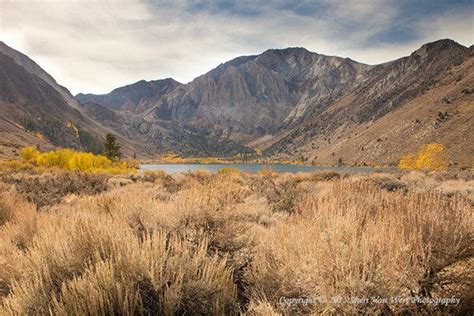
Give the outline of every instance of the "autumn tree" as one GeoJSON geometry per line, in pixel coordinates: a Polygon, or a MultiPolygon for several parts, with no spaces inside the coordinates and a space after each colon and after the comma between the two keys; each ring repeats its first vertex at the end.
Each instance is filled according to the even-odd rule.
{"type": "Polygon", "coordinates": [[[399,168],[403,170],[411,170],[415,169],[416,159],[416,155],[412,154],[406,154],[400,159],[399,164],[399,168]]]}
{"type": "Polygon", "coordinates": [[[111,160],[120,158],[121,156],[120,147],[117,142],[116,137],[115,135],[109,133],[106,135],[106,139],[104,145],[104,155],[111,160]]]}
{"type": "Polygon", "coordinates": [[[23,160],[27,161],[31,161],[35,159],[39,154],[39,152],[35,147],[31,146],[30,147],[26,147],[22,149],[20,155],[23,160]]]}
{"type": "Polygon", "coordinates": [[[436,171],[445,170],[447,166],[444,145],[437,143],[429,143],[431,144],[422,145],[420,149],[416,155],[412,154],[408,154],[402,157],[399,163],[399,168],[406,170],[434,170],[436,171]]]}

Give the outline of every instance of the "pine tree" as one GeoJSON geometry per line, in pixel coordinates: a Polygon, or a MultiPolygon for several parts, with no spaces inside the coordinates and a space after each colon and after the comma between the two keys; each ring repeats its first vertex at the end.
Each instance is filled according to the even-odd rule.
{"type": "Polygon", "coordinates": [[[115,135],[109,133],[109,134],[106,135],[106,139],[104,145],[104,155],[108,158],[112,160],[117,159],[121,157],[120,147],[117,143],[115,135]]]}

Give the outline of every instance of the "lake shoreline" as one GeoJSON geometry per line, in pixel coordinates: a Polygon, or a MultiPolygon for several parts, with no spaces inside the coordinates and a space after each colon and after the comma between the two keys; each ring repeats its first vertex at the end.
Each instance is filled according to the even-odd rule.
{"type": "Polygon", "coordinates": [[[347,165],[317,164],[317,165],[309,163],[290,161],[271,161],[267,162],[263,161],[246,161],[248,162],[239,161],[213,160],[210,162],[204,162],[197,160],[189,159],[191,160],[179,161],[173,161],[151,160],[137,160],[139,161],[138,165],[176,165],[201,164],[205,165],[210,164],[222,165],[237,164],[246,165],[250,164],[273,165],[280,165],[284,164],[287,165],[306,166],[311,167],[323,167],[346,168],[397,168],[397,166],[393,165],[373,166],[375,165],[347,165]]]}
{"type": "Polygon", "coordinates": [[[162,171],[173,174],[174,173],[186,172],[198,170],[205,170],[211,172],[217,172],[222,169],[236,169],[242,172],[256,173],[264,169],[269,169],[276,172],[285,172],[294,173],[318,171],[328,171],[354,173],[368,173],[391,172],[399,171],[398,169],[393,167],[386,167],[378,168],[366,166],[355,167],[349,166],[315,166],[291,164],[273,163],[275,164],[237,163],[233,163],[219,164],[215,163],[211,164],[189,164],[178,163],[174,164],[168,163],[163,163],[159,164],[138,164],[138,171],[162,171]]]}

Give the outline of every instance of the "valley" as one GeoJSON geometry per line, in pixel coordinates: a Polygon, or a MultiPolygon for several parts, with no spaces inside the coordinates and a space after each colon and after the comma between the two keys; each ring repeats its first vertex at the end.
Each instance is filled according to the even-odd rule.
{"type": "Polygon", "coordinates": [[[472,167],[473,143],[468,141],[472,136],[474,109],[473,49],[447,39],[425,44],[409,56],[379,65],[366,65],[347,58],[321,55],[302,48],[270,49],[259,55],[239,57],[227,62],[186,84],[180,83],[170,78],[152,81],[141,81],[115,89],[106,95],[79,94],[74,97],[28,57],[2,43],[0,52],[2,57],[2,93],[0,97],[0,110],[3,118],[0,129],[4,134],[1,153],[4,157],[18,154],[14,142],[48,148],[63,146],[97,152],[104,136],[108,131],[117,135],[126,155],[148,160],[167,153],[174,153],[184,157],[234,157],[240,155],[275,161],[296,161],[307,164],[324,165],[349,165],[396,166],[402,155],[415,151],[423,144],[439,142],[446,146],[450,167],[472,167]]]}
{"type": "Polygon", "coordinates": [[[0,315],[214,315],[271,316],[298,315],[470,315],[474,309],[474,64],[473,26],[474,6],[473,0],[405,1],[314,0],[308,1],[271,0],[259,1],[42,0],[0,1],[0,315]]]}

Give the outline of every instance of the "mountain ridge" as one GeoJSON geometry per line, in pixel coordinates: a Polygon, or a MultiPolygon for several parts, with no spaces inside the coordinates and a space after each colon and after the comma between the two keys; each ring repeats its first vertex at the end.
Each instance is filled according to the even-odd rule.
{"type": "MultiPolygon", "coordinates": [[[[376,121],[419,96],[429,92],[442,77],[444,73],[456,65],[464,63],[472,54],[472,49],[449,39],[443,39],[423,45],[408,56],[376,65],[367,65],[348,58],[318,54],[301,47],[292,47],[281,49],[269,49],[258,55],[241,56],[221,64],[187,84],[180,85],[168,93],[149,100],[142,113],[135,113],[135,117],[140,117],[151,130],[161,129],[163,122],[172,122],[178,129],[235,141],[251,149],[261,149],[272,155],[286,159],[291,158],[291,154],[285,154],[289,145],[307,132],[306,138],[319,137],[328,138],[342,123],[347,126],[368,124],[376,121]]],[[[294,150],[308,147],[309,141],[300,141],[294,150]]],[[[337,163],[337,157],[328,158],[320,162],[332,164],[337,163]]],[[[172,149],[162,142],[157,145],[164,149],[172,149]]],[[[309,149],[307,156],[318,156],[309,149]]],[[[391,158],[388,164],[395,164],[395,159],[391,158]]],[[[370,158],[361,163],[373,163],[370,158]]],[[[200,155],[191,151],[183,154],[200,155]]],[[[155,134],[145,136],[153,138],[155,134]]]]}
{"type": "MultiPolygon", "coordinates": [[[[66,88],[58,84],[54,78],[27,56],[0,42],[0,156],[5,157],[17,156],[19,153],[18,149],[23,146],[35,145],[45,149],[50,149],[56,147],[71,147],[77,149],[95,152],[100,152],[105,133],[112,131],[85,114],[83,109],[66,88]]],[[[140,145],[135,144],[131,141],[119,136],[119,141],[123,147],[124,152],[130,155],[135,152],[146,155],[147,151],[140,145]]]]}
{"type": "MultiPolygon", "coordinates": [[[[401,155],[428,141],[445,141],[453,164],[472,164],[472,157],[460,149],[473,147],[462,139],[461,133],[474,117],[472,88],[473,50],[447,38],[423,45],[408,56],[377,65],[362,64],[347,57],[329,56],[312,52],[302,47],[267,50],[258,55],[240,56],[221,64],[184,85],[171,78],[147,81],[143,80],[114,89],[108,94],[99,95],[79,93],[72,102],[62,95],[69,107],[74,108],[103,133],[107,131],[115,132],[127,144],[128,152],[147,152],[151,155],[171,151],[190,156],[231,156],[241,153],[263,152],[265,157],[282,160],[295,159],[321,164],[377,164],[394,165],[401,155]],[[366,135],[366,130],[385,135],[392,148],[381,148],[383,141],[375,140],[366,135]],[[420,117],[420,126],[410,127],[404,113],[429,116],[426,120],[420,117]],[[391,121],[399,124],[400,130],[390,139],[391,121]],[[442,110],[450,122],[438,122],[436,116],[442,110]],[[405,146],[398,145],[406,139],[412,141],[405,146]],[[450,126],[455,122],[461,126],[450,126]]],[[[71,94],[51,77],[53,87],[58,93],[71,94]]],[[[19,61],[33,73],[38,70],[24,61],[19,61]]]]}

